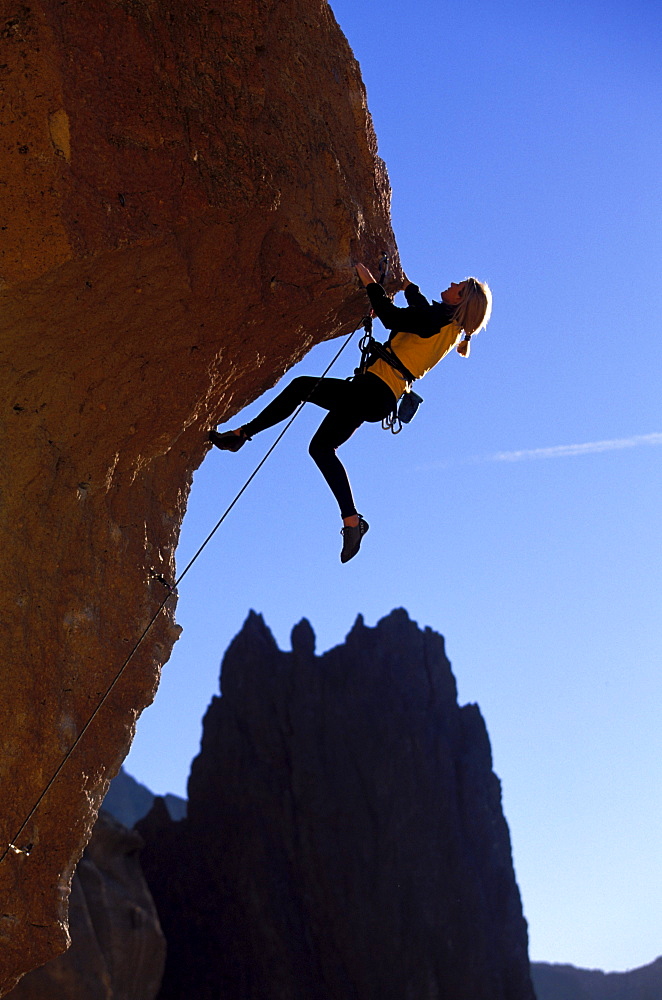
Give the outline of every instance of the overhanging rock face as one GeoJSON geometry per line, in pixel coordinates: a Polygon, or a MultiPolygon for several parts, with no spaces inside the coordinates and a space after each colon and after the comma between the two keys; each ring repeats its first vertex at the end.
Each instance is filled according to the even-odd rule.
{"type": "Polygon", "coordinates": [[[232,415],[276,381],[313,343],[352,330],[366,305],[350,264],[388,250],[395,258],[394,282],[400,277],[389,219],[389,187],[376,147],[358,67],[325,0],[227,0],[214,4],[192,0],[0,0],[0,363],[3,411],[0,474],[3,583],[0,610],[3,663],[0,854],[12,840],[34,845],[30,855],[7,853],[0,865],[0,996],[26,971],[61,951],[67,942],[66,906],[72,872],[86,842],[104,791],[129,748],[137,717],[154,696],[159,672],[177,636],[173,607],[161,617],[30,821],[19,829],[164,596],[153,573],[174,577],[173,555],[193,472],[205,455],[207,427],[232,415]]]}

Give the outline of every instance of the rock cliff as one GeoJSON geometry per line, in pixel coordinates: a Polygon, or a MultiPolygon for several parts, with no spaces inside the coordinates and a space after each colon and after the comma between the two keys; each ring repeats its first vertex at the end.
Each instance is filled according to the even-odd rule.
{"type": "Polygon", "coordinates": [[[25,976],[11,992],[11,1000],[154,1000],[161,984],[166,947],[154,905],[140,867],[139,856],[142,840],[137,833],[126,828],[102,811],[95,825],[92,836],[72,881],[70,916],[72,946],[67,952],[25,976]]]}
{"type": "Polygon", "coordinates": [[[159,671],[177,637],[172,600],[35,813],[27,817],[164,596],[155,573],[174,578],[173,556],[192,474],[206,452],[207,427],[228,418],[273,383],[316,342],[350,331],[361,317],[365,302],[349,267],[356,258],[374,261],[384,248],[394,255],[393,283],[401,280],[390,222],[388,181],[376,145],[357,64],[325,0],[41,0],[0,0],[0,372],[3,406],[0,476],[2,697],[0,779],[0,994],[67,945],[66,910],[72,872],[87,840],[104,792],[128,750],[138,715],[154,697],[159,671]],[[33,844],[31,856],[7,851],[13,839],[19,849],[33,844]]]}
{"type": "Polygon", "coordinates": [[[175,824],[160,801],[138,827],[146,842],[142,862],[169,946],[161,1000],[293,1000],[533,1000],[527,956],[527,934],[511,860],[510,842],[485,726],[476,706],[459,707],[442,637],[411,622],[404,611],[396,611],[370,629],[359,619],[343,645],[317,657],[311,626],[304,620],[292,632],[292,652],[281,652],[260,617],[252,613],[223,659],[221,697],[214,698],[206,714],[201,752],[190,772],[188,818],[175,824]]]}

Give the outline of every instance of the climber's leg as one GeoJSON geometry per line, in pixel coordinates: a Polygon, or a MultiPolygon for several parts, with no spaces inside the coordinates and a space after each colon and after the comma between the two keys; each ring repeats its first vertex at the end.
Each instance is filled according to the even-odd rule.
{"type": "Polygon", "coordinates": [[[337,379],[317,379],[313,377],[302,376],[295,379],[251,421],[237,429],[224,432],[210,431],[209,440],[221,450],[237,451],[254,435],[290,417],[302,402],[311,401],[327,409],[340,403],[343,394],[346,390],[347,383],[337,379]]]}
{"type": "Polygon", "coordinates": [[[332,410],[325,418],[310,443],[309,452],[327,482],[337,501],[343,518],[353,518],[357,513],[347,473],[336,453],[337,448],[348,440],[363,421],[355,413],[332,410]]]}
{"type": "Polygon", "coordinates": [[[394,399],[390,389],[377,376],[367,373],[351,381],[333,378],[318,378],[306,376],[296,378],[252,420],[239,429],[220,434],[214,430],[209,437],[218,446],[230,450],[238,450],[246,439],[288,418],[302,402],[309,401],[328,410],[341,409],[361,414],[361,419],[369,421],[381,420],[392,408],[394,399]],[[240,443],[236,443],[231,435],[239,439],[240,443]]]}
{"type": "Polygon", "coordinates": [[[329,378],[320,379],[306,376],[296,378],[270,403],[265,407],[257,417],[250,421],[242,428],[248,437],[260,432],[290,417],[302,402],[308,401],[329,410],[342,404],[343,398],[346,394],[349,383],[341,379],[329,378]]]}
{"type": "Polygon", "coordinates": [[[364,534],[368,531],[369,525],[361,515],[357,513],[347,473],[336,453],[338,447],[348,439],[363,421],[359,415],[349,415],[333,410],[326,417],[310,443],[309,452],[318,466],[337,500],[343,520],[341,562],[346,563],[358,553],[364,534]]]}

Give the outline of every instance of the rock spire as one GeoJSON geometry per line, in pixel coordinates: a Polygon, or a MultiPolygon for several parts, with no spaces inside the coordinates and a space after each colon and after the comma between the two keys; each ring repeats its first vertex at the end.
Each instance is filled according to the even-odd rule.
{"type": "Polygon", "coordinates": [[[510,842],[484,722],[476,705],[459,706],[442,636],[418,626],[400,609],[369,629],[359,617],[344,644],[316,657],[312,629],[304,620],[292,631],[292,652],[280,651],[260,616],[251,614],[222,661],[222,696],[214,698],[206,714],[201,751],[189,776],[189,818],[174,824],[163,807],[154,810],[138,826],[146,842],[142,862],[169,945],[166,971],[159,999],[290,1000],[293,996],[319,1000],[443,1000],[535,1000],[529,976],[526,927],[512,865],[510,842]]]}

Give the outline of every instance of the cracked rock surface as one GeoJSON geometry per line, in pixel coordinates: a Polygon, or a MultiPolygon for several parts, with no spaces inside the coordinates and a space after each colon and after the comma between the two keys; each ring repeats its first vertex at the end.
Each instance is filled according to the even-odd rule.
{"type": "Polygon", "coordinates": [[[71,880],[109,781],[128,751],[138,716],[155,696],[159,673],[178,635],[172,599],[33,815],[25,821],[165,596],[156,575],[174,579],[174,554],[192,475],[207,451],[207,428],[230,417],[274,382],[315,343],[355,328],[366,306],[350,267],[355,260],[376,261],[383,249],[393,254],[393,286],[401,279],[390,221],[388,180],[377,151],[359,68],[325,0],[228,0],[214,5],[198,0],[0,0],[0,377],[2,381],[0,480],[2,682],[0,788],[0,996],[22,975],[67,946],[67,903],[71,880]],[[13,839],[31,855],[6,852],[13,839]]]}

